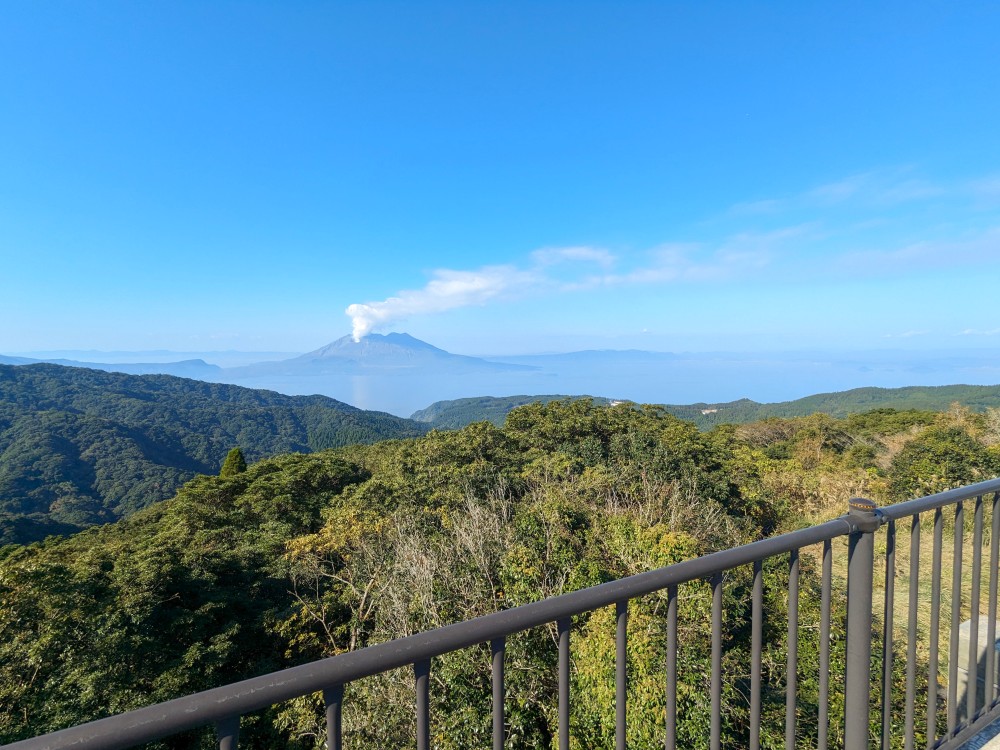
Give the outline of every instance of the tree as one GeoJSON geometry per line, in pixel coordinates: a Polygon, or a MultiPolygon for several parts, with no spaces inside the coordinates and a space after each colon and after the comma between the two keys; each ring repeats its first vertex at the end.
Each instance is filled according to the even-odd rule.
{"type": "Polygon", "coordinates": [[[220,473],[220,477],[231,477],[246,471],[247,465],[242,451],[238,446],[230,450],[222,466],[220,473]]]}
{"type": "Polygon", "coordinates": [[[959,427],[935,427],[928,429],[907,443],[894,458],[888,472],[891,496],[896,501],[938,492],[991,477],[997,470],[996,461],[991,452],[965,430],[959,427]]]}

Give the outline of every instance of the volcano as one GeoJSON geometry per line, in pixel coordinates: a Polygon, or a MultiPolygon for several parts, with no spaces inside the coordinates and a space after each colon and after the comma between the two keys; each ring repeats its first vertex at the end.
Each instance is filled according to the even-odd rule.
{"type": "Polygon", "coordinates": [[[335,374],[370,374],[413,373],[428,374],[438,371],[451,375],[462,372],[500,372],[533,371],[539,368],[529,365],[497,362],[475,357],[453,354],[405,333],[369,334],[356,343],[351,335],[344,336],[318,349],[288,360],[261,363],[239,368],[230,368],[225,373],[230,376],[249,377],[257,374],[306,375],[335,374]]]}

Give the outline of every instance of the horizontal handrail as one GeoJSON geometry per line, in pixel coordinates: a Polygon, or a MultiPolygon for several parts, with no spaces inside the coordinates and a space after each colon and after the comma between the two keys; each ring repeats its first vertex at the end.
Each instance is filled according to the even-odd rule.
{"type": "Polygon", "coordinates": [[[905,501],[879,508],[880,515],[886,520],[897,520],[971,499],[1000,491],[1000,478],[998,478],[941,492],[924,497],[905,501]]]}
{"type": "Polygon", "coordinates": [[[408,665],[562,619],[704,577],[728,569],[851,533],[857,525],[846,516],[814,526],[714,553],[650,571],[431,630],[154,705],[4,746],[14,750],[54,750],[100,741],[102,749],[124,748],[216,722],[231,715],[243,715],[289,699],[408,665]]]}

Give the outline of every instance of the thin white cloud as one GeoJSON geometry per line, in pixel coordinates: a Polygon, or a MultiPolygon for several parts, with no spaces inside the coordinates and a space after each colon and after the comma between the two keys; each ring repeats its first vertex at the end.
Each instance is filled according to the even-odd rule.
{"type": "Polygon", "coordinates": [[[586,262],[595,264],[604,268],[609,268],[613,266],[618,258],[606,249],[587,246],[571,246],[573,247],[550,248],[544,248],[534,251],[531,257],[538,266],[549,266],[567,262],[586,262]]]}
{"type": "Polygon", "coordinates": [[[973,181],[968,184],[969,191],[974,201],[975,207],[979,209],[990,208],[995,208],[1000,205],[1000,175],[992,175],[973,181]]]}
{"type": "Polygon", "coordinates": [[[370,333],[415,315],[430,314],[497,301],[527,294],[562,293],[629,284],[690,283],[722,281],[764,266],[769,260],[768,245],[794,235],[796,231],[780,230],[772,233],[744,234],[732,238],[714,250],[695,244],[674,243],[661,245],[649,253],[645,262],[625,272],[614,274],[607,271],[621,260],[608,250],[589,246],[541,249],[531,254],[531,265],[523,269],[512,265],[489,266],[474,270],[439,269],[433,272],[432,279],[421,289],[403,291],[384,300],[350,304],[344,312],[352,319],[353,337],[357,341],[370,333]],[[593,273],[595,264],[602,272],[593,273]]]}
{"type": "Polygon", "coordinates": [[[764,199],[754,201],[738,203],[732,206],[729,213],[736,216],[749,216],[772,215],[780,212],[788,207],[789,201],[778,199],[764,199]]]}
{"type": "MultiPolygon", "coordinates": [[[[876,170],[855,174],[842,179],[822,184],[793,195],[773,198],[766,198],[734,204],[726,214],[732,217],[756,217],[792,212],[824,212],[834,207],[851,206],[873,209],[882,209],[907,203],[930,200],[958,189],[954,187],[949,188],[913,174],[913,169],[903,168],[876,170]]],[[[984,181],[979,191],[989,191],[992,187],[988,181],[984,181]]]]}
{"type": "Polygon", "coordinates": [[[934,198],[947,192],[945,187],[920,177],[913,177],[910,169],[896,169],[878,170],[859,174],[811,189],[804,194],[804,203],[825,206],[852,202],[877,207],[891,206],[934,198]]]}
{"type": "MultiPolygon", "coordinates": [[[[993,173],[984,177],[947,182],[934,181],[917,174],[915,168],[905,166],[858,173],[788,196],[736,204],[724,215],[728,220],[752,222],[757,225],[795,218],[804,220],[810,229],[799,238],[796,255],[772,250],[777,245],[763,232],[760,236],[772,246],[770,262],[775,270],[788,277],[827,274],[867,277],[918,273],[922,271],[1000,262],[1000,216],[989,215],[1000,207],[1000,175],[993,173]]],[[[728,244],[740,240],[746,233],[732,232],[728,244]]]]}
{"type": "Polygon", "coordinates": [[[805,193],[806,200],[826,204],[843,202],[859,194],[871,180],[871,173],[856,175],[834,182],[825,184],[814,188],[805,193]]]}
{"type": "Polygon", "coordinates": [[[931,240],[912,243],[889,250],[872,250],[848,252],[835,259],[834,264],[840,270],[867,276],[886,273],[899,274],[938,268],[953,268],[957,266],[976,265],[1000,262],[1000,227],[990,227],[960,239],[931,240]]]}
{"type": "Polygon", "coordinates": [[[944,188],[922,179],[909,179],[890,184],[881,186],[873,192],[872,197],[874,202],[887,205],[894,205],[907,202],[924,200],[940,196],[946,192],[944,188]]]}
{"type": "Polygon", "coordinates": [[[989,329],[985,330],[967,328],[954,335],[961,336],[991,336],[1000,335],[1000,328],[989,329]]]}
{"type": "Polygon", "coordinates": [[[767,255],[772,252],[787,246],[792,242],[802,242],[815,237],[820,233],[818,225],[811,223],[790,226],[780,227],[765,231],[745,231],[734,234],[726,238],[720,246],[719,253],[727,255],[767,255]]]}
{"type": "Polygon", "coordinates": [[[770,253],[762,248],[756,250],[729,248],[725,247],[708,252],[703,246],[690,243],[671,243],[662,245],[651,252],[649,263],[622,274],[607,275],[600,280],[603,285],[715,282],[727,280],[747,271],[761,268],[770,262],[770,253]]]}
{"type": "Polygon", "coordinates": [[[926,330],[910,330],[899,333],[890,333],[884,334],[883,338],[892,339],[902,338],[904,339],[927,335],[930,332],[926,330]]]}
{"type": "MultiPolygon", "coordinates": [[[[1000,217],[981,210],[999,205],[1000,179],[998,175],[947,184],[925,180],[908,167],[860,173],[788,196],[734,205],[723,217],[734,224],[722,232],[716,220],[714,234],[689,242],[667,242],[641,254],[619,252],[592,245],[544,247],[533,252],[523,264],[487,266],[473,270],[437,269],[423,288],[403,291],[380,301],[351,304],[345,312],[351,317],[355,339],[414,315],[430,314],[530,295],[553,295],[631,285],[717,284],[754,279],[766,271],[769,278],[798,283],[821,279],[896,277],[935,270],[1000,264],[1000,217]],[[954,218],[953,208],[960,205],[973,213],[957,214],[964,222],[954,218]],[[942,224],[942,208],[947,206],[950,225],[942,224]]],[[[906,331],[885,336],[894,339],[925,335],[926,331],[906,331]]],[[[994,335],[971,331],[962,335],[994,335]]]]}
{"type": "Polygon", "coordinates": [[[679,282],[719,282],[747,276],[769,266],[788,248],[789,244],[808,236],[813,229],[809,224],[761,232],[741,232],[726,238],[715,247],[696,243],[668,243],[660,246],[651,253],[651,262],[624,274],[606,276],[606,284],[636,283],[643,284],[679,282]]]}

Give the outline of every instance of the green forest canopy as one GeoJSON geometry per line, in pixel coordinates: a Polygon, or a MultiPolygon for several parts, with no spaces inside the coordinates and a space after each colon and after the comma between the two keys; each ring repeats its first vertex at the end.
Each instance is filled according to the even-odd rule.
{"type": "MultiPolygon", "coordinates": [[[[998,466],[996,414],[880,410],[839,420],[824,414],[700,430],[658,408],[557,401],[514,409],[502,428],[482,421],[454,432],[263,459],[230,476],[198,476],[171,498],[121,520],[71,537],[0,549],[0,742],[6,742],[597,583],[746,542],[843,511],[847,496],[864,495],[885,503],[994,476],[998,466]]],[[[575,620],[573,642],[574,748],[609,746],[613,735],[613,617],[603,610],[575,620]]],[[[543,627],[511,639],[508,646],[509,736],[514,747],[551,747],[555,727],[555,652],[549,631],[543,627]]],[[[466,749],[489,735],[489,654],[473,649],[435,660],[434,721],[436,746],[466,749]]],[[[630,744],[653,747],[662,718],[663,599],[653,596],[635,602],[630,614],[631,697],[630,744]]],[[[349,686],[344,727],[354,746],[402,746],[412,742],[412,679],[402,674],[374,678],[349,686]]],[[[706,747],[707,600],[701,583],[691,583],[681,599],[680,745],[706,747]]],[[[735,571],[726,579],[725,742],[739,746],[747,728],[745,610],[749,580],[747,571],[735,571]]],[[[248,747],[321,748],[323,706],[311,695],[246,718],[241,743],[248,747]]],[[[781,742],[785,566],[773,560],[766,569],[766,746],[781,742]]],[[[818,599],[814,567],[804,557],[800,629],[800,704],[803,717],[815,716],[818,599]]],[[[198,733],[164,742],[169,747],[210,747],[211,739],[198,733]]],[[[803,718],[799,729],[803,744],[815,744],[815,724],[803,718]]],[[[834,666],[842,663],[842,637],[834,643],[834,666]]]]}

